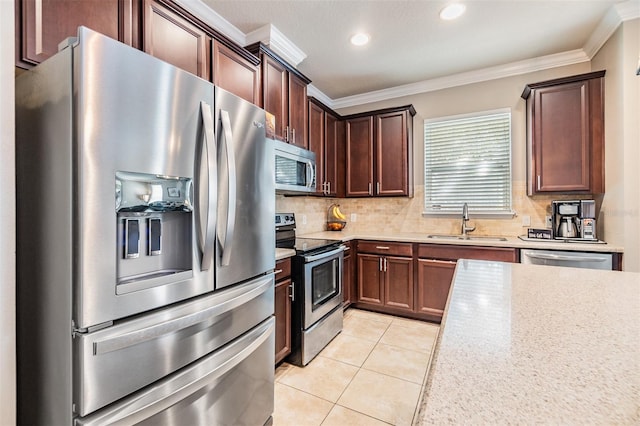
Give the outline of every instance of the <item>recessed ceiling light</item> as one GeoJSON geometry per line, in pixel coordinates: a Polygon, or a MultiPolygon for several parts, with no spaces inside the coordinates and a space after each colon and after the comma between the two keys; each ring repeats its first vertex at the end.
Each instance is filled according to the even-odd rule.
{"type": "Polygon", "coordinates": [[[457,18],[461,16],[465,12],[466,8],[465,4],[457,3],[452,3],[443,8],[440,13],[440,18],[444,20],[452,20],[457,18]]]}
{"type": "Polygon", "coordinates": [[[350,40],[353,45],[360,46],[367,44],[369,41],[369,35],[364,33],[358,33],[354,35],[353,35],[350,40]]]}

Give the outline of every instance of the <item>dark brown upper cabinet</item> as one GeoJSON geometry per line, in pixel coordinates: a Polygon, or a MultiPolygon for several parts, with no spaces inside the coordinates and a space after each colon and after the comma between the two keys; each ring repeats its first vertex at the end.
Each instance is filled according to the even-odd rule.
{"type": "Polygon", "coordinates": [[[527,169],[528,195],[547,194],[596,194],[605,192],[604,175],[604,71],[589,73],[526,85],[521,97],[527,100],[527,169]]]}
{"type": "Polygon", "coordinates": [[[209,51],[211,39],[204,30],[162,3],[155,0],[143,0],[143,37],[142,50],[153,56],[207,80],[210,80],[209,51]]]}
{"type": "Polygon", "coordinates": [[[212,44],[213,82],[216,86],[220,87],[256,105],[259,103],[260,83],[260,73],[259,60],[253,56],[254,61],[251,61],[244,56],[219,42],[214,40],[212,44]]]}
{"type": "Polygon", "coordinates": [[[303,148],[308,149],[308,113],[307,86],[311,81],[281,58],[262,43],[257,43],[246,47],[248,50],[258,56],[261,61],[261,69],[262,89],[260,106],[268,112],[275,116],[275,137],[279,139],[303,148]]]}
{"type": "Polygon", "coordinates": [[[381,196],[413,196],[412,158],[413,150],[413,117],[416,112],[412,105],[375,111],[345,117],[346,159],[346,197],[381,196]]]}
{"type": "Polygon", "coordinates": [[[337,197],[344,197],[344,173],[339,172],[344,170],[343,150],[344,144],[344,128],[339,116],[314,98],[309,98],[308,117],[308,137],[309,149],[316,154],[316,194],[337,197]]]}
{"type": "Polygon", "coordinates": [[[84,26],[127,44],[137,47],[137,39],[138,0],[88,0],[84,1],[72,0],[17,0],[15,4],[16,18],[16,66],[23,68],[28,68],[41,62],[58,52],[58,45],[67,38],[77,36],[77,26],[84,26]]]}

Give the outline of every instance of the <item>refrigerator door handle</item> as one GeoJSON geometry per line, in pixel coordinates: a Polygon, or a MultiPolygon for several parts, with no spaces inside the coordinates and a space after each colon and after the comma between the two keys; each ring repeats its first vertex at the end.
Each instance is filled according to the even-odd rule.
{"type": "MultiPolygon", "coordinates": [[[[201,113],[203,122],[204,148],[206,155],[207,185],[207,202],[202,204],[199,200],[199,193],[196,198],[199,217],[197,224],[199,243],[202,254],[201,270],[206,272],[211,266],[212,262],[215,237],[216,208],[212,208],[211,203],[216,200],[217,182],[217,173],[216,166],[217,162],[214,132],[214,127],[210,105],[201,100],[201,113]],[[203,210],[206,210],[206,223],[203,236],[202,223],[202,216],[203,210]]],[[[196,173],[193,175],[197,176],[200,171],[201,164],[199,164],[196,173]]],[[[199,181],[197,187],[198,189],[201,183],[199,181]]]]}
{"type": "Polygon", "coordinates": [[[231,123],[228,111],[221,110],[221,116],[222,128],[224,135],[227,158],[227,163],[228,177],[227,181],[228,185],[227,200],[227,222],[224,237],[224,241],[220,241],[222,250],[221,266],[228,266],[230,262],[232,245],[234,237],[236,217],[236,208],[237,198],[236,194],[237,176],[234,152],[233,134],[231,128],[231,123]]]}

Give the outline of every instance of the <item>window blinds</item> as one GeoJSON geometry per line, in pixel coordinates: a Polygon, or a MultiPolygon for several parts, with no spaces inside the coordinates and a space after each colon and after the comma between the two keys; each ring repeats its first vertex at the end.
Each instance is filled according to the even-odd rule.
{"type": "Polygon", "coordinates": [[[429,120],[425,120],[425,158],[425,213],[460,213],[463,203],[468,203],[470,211],[477,213],[498,214],[511,213],[511,112],[502,110],[500,112],[486,113],[479,115],[429,120]]]}

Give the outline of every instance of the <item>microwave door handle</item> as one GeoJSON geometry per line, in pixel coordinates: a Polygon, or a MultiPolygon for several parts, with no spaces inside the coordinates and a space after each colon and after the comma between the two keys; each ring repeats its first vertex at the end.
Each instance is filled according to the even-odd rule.
{"type": "Polygon", "coordinates": [[[234,151],[233,134],[232,134],[230,118],[228,111],[221,110],[221,116],[222,128],[224,135],[227,158],[228,181],[227,196],[227,220],[224,239],[221,243],[222,251],[221,266],[229,266],[231,255],[231,250],[234,238],[236,217],[236,211],[237,195],[236,191],[237,183],[237,175],[234,151]]]}
{"type": "MultiPolygon", "coordinates": [[[[197,203],[196,211],[198,212],[197,224],[199,244],[202,253],[201,270],[205,271],[209,269],[212,263],[215,238],[215,217],[216,211],[215,204],[212,206],[216,199],[217,183],[217,170],[216,172],[217,156],[215,146],[215,138],[211,107],[205,101],[200,102],[203,125],[204,150],[206,154],[207,194],[207,200],[204,204],[200,200],[200,189],[199,175],[202,165],[202,160],[199,161],[197,169],[194,174],[197,178],[197,183],[196,188],[198,193],[195,199],[197,203]],[[203,231],[202,226],[202,213],[206,211],[206,224],[203,231]]],[[[196,153],[196,157],[200,158],[200,153],[196,153]]]]}
{"type": "Polygon", "coordinates": [[[315,180],[315,172],[312,161],[308,161],[307,164],[307,177],[308,181],[306,186],[309,188],[312,188],[314,180],[315,180]]]}

